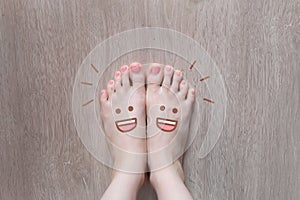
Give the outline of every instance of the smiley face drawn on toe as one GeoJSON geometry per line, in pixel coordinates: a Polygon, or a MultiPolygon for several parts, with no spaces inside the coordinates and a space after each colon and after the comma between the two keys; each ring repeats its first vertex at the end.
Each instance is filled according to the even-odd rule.
{"type": "MultiPolygon", "coordinates": [[[[123,133],[128,132],[134,129],[135,127],[136,129],[137,123],[137,118],[134,117],[132,118],[121,120],[115,121],[115,124],[118,130],[123,133]]],[[[118,107],[115,111],[116,114],[120,114],[121,113],[121,109],[119,108],[118,107]]],[[[134,110],[133,106],[129,106],[128,108],[128,112],[129,110],[130,112],[134,110]]]]}
{"type": "MultiPolygon", "coordinates": [[[[177,126],[178,122],[177,120],[170,119],[158,117],[156,119],[156,126],[161,130],[165,132],[171,132],[175,130],[177,126]]],[[[175,115],[178,111],[178,109],[177,108],[173,108],[172,111],[175,115]]],[[[161,105],[160,108],[161,111],[163,111],[167,108],[163,105],[161,105]]]]}

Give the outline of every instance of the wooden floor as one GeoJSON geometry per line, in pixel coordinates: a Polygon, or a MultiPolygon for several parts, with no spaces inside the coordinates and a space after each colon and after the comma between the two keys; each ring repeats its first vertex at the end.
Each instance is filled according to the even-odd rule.
{"type": "MultiPolygon", "coordinates": [[[[197,157],[197,143],[202,141],[197,138],[185,156],[184,163],[187,185],[195,199],[226,200],[299,200],[300,193],[300,0],[188,0],[184,1],[178,0],[153,1],[139,0],[110,1],[100,0],[77,0],[73,1],[47,0],[0,0],[0,100],[1,104],[0,121],[0,200],[30,200],[37,199],[70,200],[99,199],[110,182],[110,170],[91,156],[80,141],[75,128],[72,113],[72,89],[76,74],[83,60],[96,45],[110,36],[129,29],[141,27],[162,27],[174,29],[191,37],[200,43],[216,62],[224,79],[228,101],[224,129],[216,146],[204,160],[197,157]]],[[[154,199],[155,195],[150,186],[146,185],[139,195],[139,199],[154,199]]],[[[136,60],[143,58],[130,58],[136,60]]]]}

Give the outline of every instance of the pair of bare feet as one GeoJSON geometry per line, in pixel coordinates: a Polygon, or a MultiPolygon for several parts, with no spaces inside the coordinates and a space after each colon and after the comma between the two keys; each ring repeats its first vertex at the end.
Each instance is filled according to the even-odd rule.
{"type": "Polygon", "coordinates": [[[175,70],[170,66],[164,66],[154,63],[144,68],[140,63],[135,62],[129,66],[125,65],[115,72],[114,79],[109,81],[107,85],[107,89],[101,91],[100,98],[101,117],[104,130],[110,144],[110,149],[114,159],[114,177],[111,184],[104,194],[103,199],[118,199],[118,190],[122,195],[122,199],[134,199],[139,187],[143,184],[145,178],[144,173],[148,167],[151,172],[150,177],[150,181],[154,187],[160,199],[174,199],[173,194],[165,192],[173,188],[177,190],[176,199],[191,199],[190,195],[183,183],[183,172],[179,158],[184,152],[189,130],[189,123],[195,98],[195,90],[189,87],[188,81],[184,80],[181,70],[175,70]],[[126,187],[125,192],[122,186],[124,183],[126,187]]]}

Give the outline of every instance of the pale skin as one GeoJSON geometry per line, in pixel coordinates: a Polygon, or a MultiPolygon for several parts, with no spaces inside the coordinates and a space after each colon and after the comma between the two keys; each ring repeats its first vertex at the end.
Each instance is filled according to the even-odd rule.
{"type": "Polygon", "coordinates": [[[115,160],[113,176],[112,181],[105,192],[102,198],[112,200],[116,199],[129,200],[136,199],[137,194],[144,182],[145,178],[145,171],[148,165],[150,172],[150,182],[155,190],[159,199],[192,199],[191,195],[184,183],[184,175],[182,165],[178,159],[178,155],[182,155],[189,130],[189,122],[191,115],[191,111],[195,96],[195,90],[189,87],[187,81],[183,79],[181,71],[175,70],[170,66],[163,66],[153,63],[145,70],[140,63],[135,62],[129,66],[125,65],[120,68],[120,71],[115,71],[114,80],[109,81],[106,89],[101,91],[100,99],[101,117],[104,129],[111,146],[111,152],[115,160]],[[176,151],[171,150],[172,147],[176,147],[176,151]]]}

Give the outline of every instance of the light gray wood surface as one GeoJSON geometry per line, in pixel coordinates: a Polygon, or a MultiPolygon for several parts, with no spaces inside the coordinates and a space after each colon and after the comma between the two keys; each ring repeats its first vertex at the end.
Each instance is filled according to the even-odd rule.
{"type": "MultiPolygon", "coordinates": [[[[81,142],[76,132],[71,109],[72,99],[72,89],[76,73],[82,61],[95,46],[108,37],[125,30],[140,27],[163,27],[177,30],[197,40],[215,60],[224,79],[228,97],[225,126],[219,141],[211,153],[204,159],[197,159],[198,145],[202,138],[198,136],[185,156],[184,163],[187,185],[195,199],[248,199],[298,200],[300,195],[300,103],[300,0],[260,0],[199,0],[181,1],[177,0],[157,1],[128,0],[120,1],[92,1],[78,0],[74,1],[44,0],[7,1],[0,0],[0,94],[1,107],[0,134],[0,200],[61,199],[99,199],[110,182],[110,170],[91,156],[81,142]]],[[[155,194],[148,184],[139,195],[139,199],[155,199],[155,194]]],[[[134,60],[150,60],[137,53],[128,56],[122,61],[129,63],[134,60]]],[[[152,56],[156,62],[168,62],[168,55],[162,55],[156,52],[152,56]]]]}

